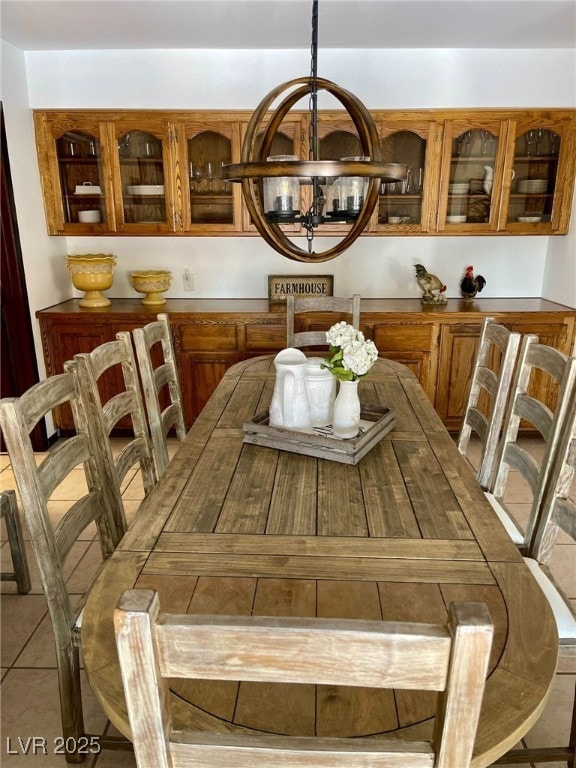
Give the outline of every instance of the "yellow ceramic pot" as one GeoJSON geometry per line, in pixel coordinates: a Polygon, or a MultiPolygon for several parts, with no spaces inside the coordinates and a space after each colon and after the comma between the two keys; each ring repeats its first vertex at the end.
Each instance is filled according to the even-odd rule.
{"type": "Polygon", "coordinates": [[[166,299],[160,294],[169,289],[171,283],[172,275],[171,271],[159,270],[144,270],[142,271],[134,271],[129,273],[130,280],[135,290],[140,293],[144,293],[146,297],[141,300],[142,304],[146,306],[158,306],[166,303],[166,299]]]}
{"type": "Polygon", "coordinates": [[[103,295],[102,291],[109,289],[113,283],[113,270],[116,263],[116,256],[107,254],[86,254],[82,255],[70,255],[66,256],[67,266],[74,287],[85,292],[84,297],[78,302],[81,307],[101,307],[111,305],[110,300],[103,295]]]}

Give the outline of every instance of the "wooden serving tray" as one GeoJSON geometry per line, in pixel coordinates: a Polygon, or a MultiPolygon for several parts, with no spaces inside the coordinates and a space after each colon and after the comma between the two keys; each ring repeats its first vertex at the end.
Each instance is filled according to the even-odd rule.
{"type": "Polygon", "coordinates": [[[334,436],[331,427],[315,427],[302,431],[270,426],[268,411],[259,414],[251,421],[243,424],[244,435],[243,442],[345,463],[355,465],[395,426],[395,414],[393,410],[385,407],[373,405],[361,406],[360,432],[355,438],[343,439],[334,436]]]}

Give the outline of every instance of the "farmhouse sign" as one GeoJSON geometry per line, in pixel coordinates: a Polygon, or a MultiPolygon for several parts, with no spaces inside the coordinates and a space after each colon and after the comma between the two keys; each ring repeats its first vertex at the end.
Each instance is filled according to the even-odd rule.
{"type": "Polygon", "coordinates": [[[333,295],[333,285],[334,279],[333,275],[302,276],[300,275],[284,276],[278,275],[268,275],[268,297],[270,302],[285,302],[288,295],[292,295],[296,297],[320,297],[333,295]]]}

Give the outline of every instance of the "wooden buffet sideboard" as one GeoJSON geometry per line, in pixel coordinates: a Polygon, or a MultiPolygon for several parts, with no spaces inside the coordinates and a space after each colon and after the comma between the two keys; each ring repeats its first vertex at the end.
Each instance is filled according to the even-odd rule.
{"type": "MultiPolygon", "coordinates": [[[[459,429],[466,401],[477,342],[484,316],[492,315],[509,328],[522,333],[536,333],[542,342],[569,353],[576,333],[576,310],[544,299],[483,299],[468,303],[455,299],[440,307],[425,310],[418,299],[362,299],[361,327],[366,336],[373,339],[382,357],[400,362],[413,370],[447,428],[451,430],[459,429]]],[[[169,299],[162,308],[170,317],[182,386],[187,427],[191,426],[229,366],[241,360],[278,351],[286,346],[285,305],[271,304],[265,299],[169,299]]],[[[113,338],[118,331],[130,331],[155,319],[156,311],[145,308],[138,299],[113,299],[110,307],[90,309],[79,308],[78,300],[73,299],[36,312],[40,324],[47,375],[62,372],[64,362],[79,352],[86,352],[113,338]]],[[[332,314],[310,313],[303,317],[297,330],[314,330],[326,328],[337,319],[332,314]]],[[[71,414],[62,406],[54,416],[55,427],[63,432],[73,428],[71,414]]],[[[535,384],[550,402],[556,396],[552,384],[542,376],[535,384]]],[[[111,376],[103,384],[111,394],[121,388],[120,381],[111,376]]]]}

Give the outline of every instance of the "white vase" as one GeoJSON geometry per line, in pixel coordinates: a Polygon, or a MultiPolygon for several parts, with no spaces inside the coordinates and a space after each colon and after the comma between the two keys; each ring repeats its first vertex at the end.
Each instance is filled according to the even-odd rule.
{"type": "Polygon", "coordinates": [[[355,437],[359,431],[360,417],[360,403],[358,393],[358,381],[340,381],[338,394],[335,401],[334,406],[333,423],[332,423],[334,435],[343,439],[347,439],[355,437]]]}

